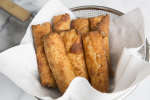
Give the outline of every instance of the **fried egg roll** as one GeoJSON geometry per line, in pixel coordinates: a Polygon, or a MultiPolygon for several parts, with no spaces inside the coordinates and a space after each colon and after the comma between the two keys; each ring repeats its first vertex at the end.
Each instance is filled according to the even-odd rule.
{"type": "Polygon", "coordinates": [[[61,92],[64,93],[67,88],[72,80],[75,78],[75,74],[74,74],[70,60],[69,60],[67,55],[66,52],[64,44],[62,39],[61,36],[56,33],[54,33],[47,35],[44,39],[44,47],[47,58],[50,66],[53,73],[53,77],[54,76],[58,87],[61,92]]]}
{"type": "Polygon", "coordinates": [[[89,22],[87,18],[80,18],[73,20],[71,24],[71,26],[74,30],[75,28],[79,34],[84,35],[88,32],[89,32],[89,22]]]}
{"type": "Polygon", "coordinates": [[[59,34],[62,36],[65,46],[67,54],[72,65],[74,72],[76,76],[80,76],[85,78],[88,79],[88,76],[86,67],[84,57],[83,49],[82,45],[81,36],[78,34],[77,33],[75,30],[76,29],[71,29],[73,30],[63,32],[59,34]]]}
{"type": "Polygon", "coordinates": [[[71,29],[70,28],[71,20],[69,14],[66,13],[66,14],[55,16],[54,16],[52,21],[53,25],[53,29],[55,32],[59,32],[67,30],[71,29]]]}
{"type": "Polygon", "coordinates": [[[102,14],[101,16],[100,16],[89,18],[90,28],[90,29],[94,31],[98,29],[97,28],[101,22],[104,17],[102,14]]]}
{"type": "Polygon", "coordinates": [[[42,36],[43,36],[49,33],[50,31],[51,33],[51,27],[50,23],[45,23],[41,25],[32,25],[32,32],[34,40],[34,41],[36,52],[38,66],[39,76],[40,74],[40,79],[42,86],[52,87],[56,87],[56,84],[51,71],[46,58],[43,45],[42,40],[41,41],[42,36]]]}
{"type": "Polygon", "coordinates": [[[102,34],[103,38],[104,46],[106,51],[106,55],[109,65],[110,63],[110,59],[109,46],[109,15],[106,15],[102,20],[102,21],[98,26],[98,31],[102,34]]]}
{"type": "Polygon", "coordinates": [[[107,60],[109,65],[110,64],[110,60],[109,47],[109,15],[103,16],[105,15],[100,15],[102,16],[92,17],[94,18],[89,18],[90,25],[90,29],[95,31],[99,31],[100,33],[101,35],[102,33],[103,38],[104,46],[106,53],[107,60]]]}
{"type": "Polygon", "coordinates": [[[92,31],[94,32],[90,32],[85,36],[83,38],[83,42],[85,54],[86,62],[89,75],[91,83],[92,86],[96,89],[102,92],[108,92],[109,84],[108,70],[107,61],[104,48],[103,47],[103,42],[102,35],[97,31],[92,31]]]}
{"type": "Polygon", "coordinates": [[[111,16],[108,15],[104,16],[104,17],[101,22],[98,26],[97,30],[102,34],[103,38],[104,46],[106,53],[107,60],[109,65],[109,72],[111,77],[114,77],[114,72],[111,66],[110,65],[110,56],[109,43],[109,25],[110,17],[111,16]]]}
{"type": "Polygon", "coordinates": [[[100,33],[101,33],[103,37],[109,37],[109,22],[110,20],[109,15],[106,15],[106,17],[105,15],[100,23],[99,25],[98,23],[97,30],[100,31],[100,33]]]}

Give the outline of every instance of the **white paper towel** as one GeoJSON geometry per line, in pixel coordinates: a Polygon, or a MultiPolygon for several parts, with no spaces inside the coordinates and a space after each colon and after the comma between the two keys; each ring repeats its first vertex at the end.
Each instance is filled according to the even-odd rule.
{"type": "MultiPolygon", "coordinates": [[[[111,59],[113,67],[117,67],[117,70],[115,82],[116,83],[114,92],[109,94],[100,92],[91,87],[87,80],[79,77],[74,79],[71,83],[69,87],[62,97],[58,98],[60,100],[99,100],[101,99],[106,100],[110,100],[120,98],[122,98],[126,96],[136,88],[140,81],[144,79],[150,73],[146,69],[150,64],[144,61],[134,54],[138,54],[137,50],[131,53],[131,50],[126,48],[136,48],[143,44],[145,39],[144,32],[144,26],[143,22],[142,15],[139,9],[134,10],[125,15],[111,21],[110,28],[110,47],[111,59]],[[120,55],[122,55],[121,57],[120,59],[120,55]],[[118,62],[118,67],[117,65],[118,62]]],[[[26,92],[34,96],[46,99],[47,98],[51,99],[60,96],[58,90],[45,88],[41,86],[39,81],[37,67],[36,57],[35,52],[33,47],[33,43],[31,31],[31,25],[35,24],[39,24],[45,22],[50,21],[53,16],[64,13],[69,13],[71,16],[71,18],[75,18],[72,13],[57,0],[52,0],[47,3],[35,17],[31,23],[28,28],[25,36],[21,43],[21,45],[17,46],[5,51],[0,54],[0,72],[4,74],[16,84],[26,92]]]]}

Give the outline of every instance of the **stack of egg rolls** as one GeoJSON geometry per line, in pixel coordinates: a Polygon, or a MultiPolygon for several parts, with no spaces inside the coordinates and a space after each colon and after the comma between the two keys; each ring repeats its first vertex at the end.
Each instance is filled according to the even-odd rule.
{"type": "Polygon", "coordinates": [[[64,93],[72,80],[76,77],[78,76],[86,78],[91,84],[94,88],[102,92],[108,92],[109,87],[108,66],[110,64],[109,49],[109,15],[104,15],[91,18],[79,18],[72,21],[69,15],[70,14],[61,14],[63,15],[54,16],[52,20],[52,29],[50,23],[45,23],[41,25],[33,25],[32,28],[32,32],[33,34],[36,51],[38,66],[39,71],[40,75],[41,83],[43,86],[52,87],[56,87],[56,83],[61,93],[64,93]]]}
{"type": "MultiPolygon", "coordinates": [[[[103,92],[108,92],[109,84],[108,70],[108,66],[110,62],[109,55],[109,39],[108,35],[109,31],[109,15],[101,15],[103,16],[99,16],[87,19],[88,18],[81,18],[73,20],[71,25],[73,26],[71,27],[76,29],[78,33],[82,35],[83,44],[84,48],[85,58],[88,71],[88,72],[92,86],[99,90],[103,92]],[[92,50],[85,47],[93,48],[91,47],[101,47],[101,49],[96,48],[97,49],[104,52],[102,53],[101,51],[100,53],[99,55],[103,55],[101,59],[104,59],[97,62],[95,58],[94,60],[95,56],[94,55],[96,51],[93,49],[92,50]],[[103,67],[99,68],[99,63],[104,63],[103,67]],[[94,46],[90,46],[90,44],[88,44],[88,41],[90,41],[90,43],[95,44],[94,46]],[[103,72],[94,69],[96,68],[103,71],[103,72]],[[91,37],[94,40],[87,40],[91,37]],[[101,75],[97,75],[98,72],[101,75]],[[89,56],[90,54],[92,55],[90,56],[89,56]],[[92,54],[93,53],[93,56],[92,54]],[[91,74],[92,73],[94,74],[91,74]]],[[[99,59],[101,58],[96,58],[99,59]]]]}

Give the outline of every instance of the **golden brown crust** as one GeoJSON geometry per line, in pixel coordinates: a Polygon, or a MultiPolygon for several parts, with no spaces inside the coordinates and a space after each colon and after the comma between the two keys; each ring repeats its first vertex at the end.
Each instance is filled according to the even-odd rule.
{"type": "Polygon", "coordinates": [[[70,49],[70,53],[78,54],[82,52],[83,52],[82,48],[83,50],[81,40],[80,36],[73,45],[72,43],[72,47],[70,49]]]}
{"type": "MultiPolygon", "coordinates": [[[[107,62],[108,60],[108,65],[110,65],[110,59],[109,46],[109,19],[110,21],[109,15],[108,15],[104,16],[104,17],[99,25],[98,25],[97,29],[101,34],[103,38],[104,48],[106,52],[107,62]]],[[[110,74],[110,76],[113,72],[113,71],[111,67],[112,66],[109,66],[110,74]]]]}
{"type": "Polygon", "coordinates": [[[42,52],[44,52],[44,48],[42,46],[38,46],[36,50],[37,59],[38,67],[40,75],[41,84],[44,86],[51,87],[56,87],[56,83],[55,82],[51,71],[48,65],[48,64],[45,54],[42,52]]]}
{"type": "Polygon", "coordinates": [[[92,30],[96,30],[98,25],[100,24],[104,16],[102,15],[100,16],[89,18],[90,28],[92,30]]]}
{"type": "Polygon", "coordinates": [[[73,28],[72,30],[61,32],[60,35],[61,35],[65,45],[66,51],[69,52],[72,45],[76,40],[78,36],[76,33],[76,32],[73,28]]]}
{"type": "Polygon", "coordinates": [[[71,29],[70,28],[71,20],[69,14],[66,13],[66,14],[55,16],[54,15],[52,22],[53,24],[53,28],[55,32],[59,32],[67,30],[71,29]]]}
{"type": "Polygon", "coordinates": [[[52,31],[51,26],[51,24],[47,22],[45,23],[36,25],[32,25],[32,32],[34,40],[35,47],[36,46],[43,44],[42,43],[41,38],[45,35],[51,32],[52,31]]]}
{"type": "Polygon", "coordinates": [[[109,20],[109,15],[108,15],[104,16],[104,17],[101,22],[97,27],[97,30],[100,31],[100,32],[104,38],[105,36],[109,37],[109,22],[110,18],[109,20]]]}
{"type": "Polygon", "coordinates": [[[110,56],[109,45],[109,41],[108,37],[104,37],[103,40],[103,42],[104,48],[106,52],[106,57],[109,65],[110,63],[110,56]]]}
{"type": "MultiPolygon", "coordinates": [[[[104,15],[95,17],[89,19],[91,29],[94,30],[99,31],[102,35],[103,36],[103,40],[104,48],[106,52],[106,54],[108,65],[110,65],[110,60],[109,45],[109,15],[103,16],[104,15]]],[[[110,76],[113,72],[111,67],[109,66],[111,74],[110,72],[110,76]]]]}
{"type": "Polygon", "coordinates": [[[67,53],[68,56],[70,61],[71,61],[72,66],[76,76],[80,76],[85,78],[88,79],[88,76],[86,67],[84,57],[83,49],[81,40],[81,36],[78,34],[76,32],[73,28],[72,30],[60,33],[61,36],[63,36],[63,38],[65,46],[67,53]]]}
{"type": "Polygon", "coordinates": [[[49,33],[50,31],[51,33],[51,27],[50,23],[45,23],[41,25],[33,25],[32,28],[32,33],[34,38],[34,42],[36,50],[36,54],[37,58],[38,68],[40,76],[41,83],[43,86],[52,87],[56,87],[56,84],[54,78],[53,79],[52,73],[49,67],[45,54],[42,41],[41,39],[42,37],[43,36],[49,33]]]}
{"type": "Polygon", "coordinates": [[[61,37],[56,33],[51,34],[47,35],[47,36],[44,41],[44,47],[47,58],[52,71],[59,89],[63,94],[67,88],[72,80],[75,78],[75,75],[73,71],[72,66],[67,56],[65,49],[64,44],[61,37]]]}
{"type": "Polygon", "coordinates": [[[79,34],[84,35],[88,32],[89,32],[89,22],[87,18],[79,18],[74,20],[73,20],[71,24],[72,28],[76,29],[79,34]]]}
{"type": "Polygon", "coordinates": [[[103,49],[103,44],[102,37],[100,33],[96,31],[92,31],[94,32],[90,32],[85,36],[83,38],[83,42],[85,53],[86,62],[88,70],[89,75],[91,82],[92,86],[98,90],[102,92],[108,92],[109,85],[108,70],[107,62],[104,47],[103,49]]]}

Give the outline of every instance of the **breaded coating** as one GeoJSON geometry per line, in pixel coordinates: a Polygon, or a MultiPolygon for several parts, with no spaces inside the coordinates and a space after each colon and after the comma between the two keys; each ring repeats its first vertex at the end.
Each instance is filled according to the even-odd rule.
{"type": "Polygon", "coordinates": [[[53,29],[55,32],[59,32],[67,30],[71,29],[70,28],[71,20],[69,14],[66,13],[66,14],[55,16],[54,16],[52,21],[53,25],[53,29]]]}
{"type": "MultiPolygon", "coordinates": [[[[105,15],[107,16],[104,16],[101,22],[98,26],[97,29],[101,34],[103,38],[104,46],[106,53],[107,60],[109,65],[110,65],[110,58],[109,45],[109,22],[110,18],[109,20],[109,15],[105,15]]],[[[113,70],[112,70],[111,66],[109,66],[110,70],[110,75],[113,74],[113,70]]]]}
{"type": "Polygon", "coordinates": [[[79,34],[84,35],[88,32],[89,32],[89,22],[87,18],[80,18],[73,20],[71,24],[71,27],[75,29],[76,29],[79,34]]]}
{"type": "Polygon", "coordinates": [[[102,34],[104,43],[105,44],[104,48],[105,47],[107,59],[109,64],[110,63],[110,59],[109,55],[110,57],[109,50],[109,22],[110,18],[109,20],[109,15],[106,15],[102,20],[98,27],[98,31],[102,34]]]}
{"type": "Polygon", "coordinates": [[[50,66],[53,73],[53,77],[54,76],[58,87],[61,92],[64,93],[67,88],[72,80],[75,78],[75,74],[74,74],[70,60],[69,60],[67,55],[66,52],[63,41],[61,37],[61,36],[56,33],[52,33],[52,34],[47,35],[44,40],[44,47],[47,58],[50,66]]]}
{"type": "Polygon", "coordinates": [[[51,24],[47,22],[45,23],[44,23],[40,25],[41,24],[36,25],[32,25],[32,32],[34,40],[35,47],[36,46],[43,44],[41,40],[42,37],[47,34],[51,32],[52,31],[51,24]]]}
{"type": "Polygon", "coordinates": [[[68,56],[73,68],[74,72],[76,76],[80,76],[86,78],[88,81],[88,76],[86,67],[84,57],[83,49],[82,44],[81,37],[80,35],[76,33],[75,29],[73,29],[69,31],[61,32],[60,35],[62,36],[65,46],[67,53],[68,56]]]}
{"type": "Polygon", "coordinates": [[[104,17],[99,25],[97,26],[97,30],[100,31],[100,32],[104,38],[105,36],[109,37],[109,22],[110,20],[109,15],[107,15],[105,16],[104,17]]]}
{"type": "MultiPolygon", "coordinates": [[[[91,30],[99,31],[101,33],[103,37],[104,48],[106,52],[106,54],[108,65],[111,65],[110,64],[110,60],[109,45],[109,15],[104,15],[106,16],[102,15],[101,16],[93,17],[94,18],[89,18],[90,26],[91,30]]],[[[113,72],[111,67],[109,66],[110,69],[110,74],[114,73],[113,72]]]]}
{"type": "Polygon", "coordinates": [[[98,25],[99,25],[104,17],[102,14],[101,16],[100,16],[89,18],[90,28],[92,30],[96,30],[98,25]]]}
{"type": "Polygon", "coordinates": [[[52,73],[48,64],[45,54],[43,44],[41,39],[42,37],[43,36],[49,33],[50,31],[51,33],[51,27],[50,23],[45,23],[41,25],[32,25],[32,32],[34,40],[34,41],[36,52],[38,66],[39,76],[40,74],[40,79],[42,86],[52,87],[56,87],[56,84],[54,79],[52,75],[52,73]]]}
{"type": "Polygon", "coordinates": [[[108,64],[110,64],[110,57],[109,44],[109,38],[108,37],[104,37],[103,39],[103,43],[106,54],[106,56],[108,64]]]}
{"type": "Polygon", "coordinates": [[[44,86],[51,87],[56,87],[56,84],[51,71],[49,65],[48,67],[48,63],[45,55],[43,46],[38,46],[36,50],[37,59],[38,65],[40,67],[38,67],[40,75],[41,84],[44,86]]]}
{"type": "Polygon", "coordinates": [[[114,77],[114,72],[111,66],[110,65],[110,56],[109,43],[109,25],[110,17],[111,16],[108,15],[104,16],[104,17],[101,22],[98,26],[98,29],[97,30],[102,34],[103,38],[104,46],[106,53],[107,60],[109,65],[109,73],[111,77],[114,77]]]}
{"type": "Polygon", "coordinates": [[[83,42],[85,53],[86,62],[88,70],[89,75],[91,82],[92,86],[96,89],[102,92],[108,92],[109,84],[108,69],[106,57],[104,47],[103,49],[103,44],[102,35],[97,31],[92,31],[94,32],[90,32],[85,36],[83,38],[83,42]]]}

